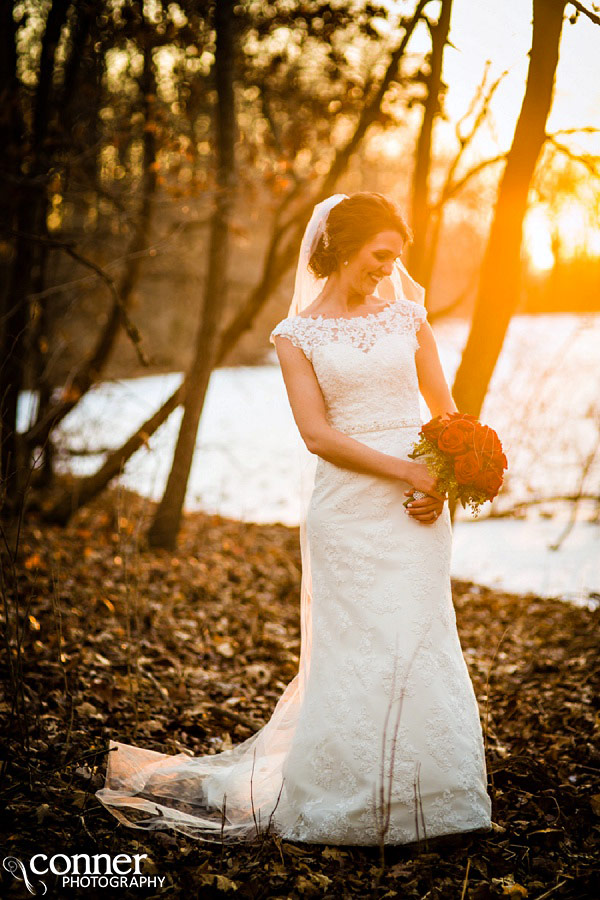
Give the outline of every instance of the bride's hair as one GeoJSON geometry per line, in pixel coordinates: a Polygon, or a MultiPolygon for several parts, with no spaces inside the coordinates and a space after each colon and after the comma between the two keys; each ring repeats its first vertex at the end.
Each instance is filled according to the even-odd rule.
{"type": "Polygon", "coordinates": [[[348,258],[381,231],[392,230],[401,234],[406,245],[412,242],[412,233],[397,203],[379,192],[356,192],[335,205],[329,212],[324,230],[309,261],[308,268],[318,278],[330,276],[343,260],[348,258]]]}

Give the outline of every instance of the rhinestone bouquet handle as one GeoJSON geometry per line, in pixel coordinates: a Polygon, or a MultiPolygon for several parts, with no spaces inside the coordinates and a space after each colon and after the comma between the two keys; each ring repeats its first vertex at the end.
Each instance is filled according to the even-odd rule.
{"type": "Polygon", "coordinates": [[[407,508],[408,504],[414,500],[421,499],[429,495],[428,494],[418,489],[414,489],[411,494],[403,504],[407,508]]]}

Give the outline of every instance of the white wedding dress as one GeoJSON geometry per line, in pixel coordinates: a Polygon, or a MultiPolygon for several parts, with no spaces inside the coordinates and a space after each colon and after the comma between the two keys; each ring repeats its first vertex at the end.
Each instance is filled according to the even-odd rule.
{"type": "MultiPolygon", "coordinates": [[[[174,828],[193,837],[212,840],[249,839],[268,829],[289,840],[344,845],[402,844],[446,834],[491,829],[491,808],[479,711],[458,636],[450,582],[452,531],[447,504],[434,524],[422,524],[405,514],[407,482],[352,472],[319,458],[307,516],[303,557],[302,645],[299,671],[280,698],[269,722],[248,740],[226,752],[202,757],[170,756],[112,741],[105,787],[96,796],[125,824],[146,828],[174,828]]],[[[420,430],[419,393],[415,361],[417,331],[427,314],[423,306],[401,297],[379,312],[352,319],[292,316],[279,323],[270,336],[283,335],[301,348],[314,367],[332,427],[380,451],[406,459],[420,430]]]]}

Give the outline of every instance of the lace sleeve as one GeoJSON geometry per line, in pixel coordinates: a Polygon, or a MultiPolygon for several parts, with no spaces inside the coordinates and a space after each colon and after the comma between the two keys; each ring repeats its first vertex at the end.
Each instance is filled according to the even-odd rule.
{"type": "Polygon", "coordinates": [[[411,301],[407,301],[412,325],[412,333],[415,352],[419,347],[419,343],[417,334],[421,326],[427,319],[427,310],[422,304],[411,301]]]}
{"type": "Polygon", "coordinates": [[[423,305],[408,301],[410,305],[412,318],[414,323],[415,334],[427,318],[427,310],[423,305]]]}
{"type": "Polygon", "coordinates": [[[302,350],[305,355],[309,360],[311,359],[310,350],[310,345],[305,327],[303,327],[304,323],[295,318],[288,318],[281,321],[272,331],[269,338],[270,342],[274,344],[274,338],[277,336],[282,336],[287,338],[297,347],[302,350]]]}

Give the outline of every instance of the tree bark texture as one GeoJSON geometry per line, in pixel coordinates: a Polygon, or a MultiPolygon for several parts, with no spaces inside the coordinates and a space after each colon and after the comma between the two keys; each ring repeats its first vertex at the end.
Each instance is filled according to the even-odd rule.
{"type": "MultiPolygon", "coordinates": [[[[4,511],[10,514],[19,508],[29,465],[26,443],[17,435],[17,409],[19,393],[24,388],[29,310],[28,296],[40,262],[39,247],[19,235],[15,240],[12,259],[7,276],[7,286],[4,295],[4,323],[0,348],[2,361],[2,389],[0,397],[0,473],[4,511]]],[[[14,229],[21,235],[42,233],[46,210],[46,193],[44,175],[48,169],[44,146],[50,122],[56,50],[70,5],[70,0],[53,0],[48,13],[42,40],[37,85],[34,99],[31,132],[27,143],[23,121],[18,125],[25,148],[25,156],[20,158],[18,167],[11,167],[5,174],[12,175],[15,200],[11,220],[0,223],[14,229]]],[[[13,3],[3,3],[2,15],[9,66],[16,66],[15,29],[13,18],[13,3]]],[[[8,101],[14,111],[20,107],[20,86],[15,68],[13,72],[7,67],[3,74],[8,90],[8,101]]]]}
{"type": "Polygon", "coordinates": [[[148,533],[149,545],[171,549],[175,548],[188,481],[195,448],[199,422],[211,373],[215,363],[218,334],[224,303],[229,245],[229,222],[232,203],[235,174],[234,31],[233,0],[221,0],[215,6],[216,51],[214,71],[217,96],[216,119],[217,143],[217,188],[211,226],[208,266],[202,311],[196,341],[195,354],[187,380],[183,415],[170,473],[164,493],[148,533]]]}
{"type": "Polygon", "coordinates": [[[430,61],[430,71],[427,81],[427,93],[424,104],[423,118],[416,150],[415,168],[413,178],[411,224],[414,234],[414,242],[410,248],[410,263],[412,276],[420,283],[425,284],[426,267],[425,262],[428,244],[427,235],[429,219],[429,175],[431,166],[433,126],[440,109],[440,94],[442,87],[442,72],[443,54],[449,35],[452,5],[452,0],[442,0],[439,19],[431,29],[432,45],[430,61]]]}

